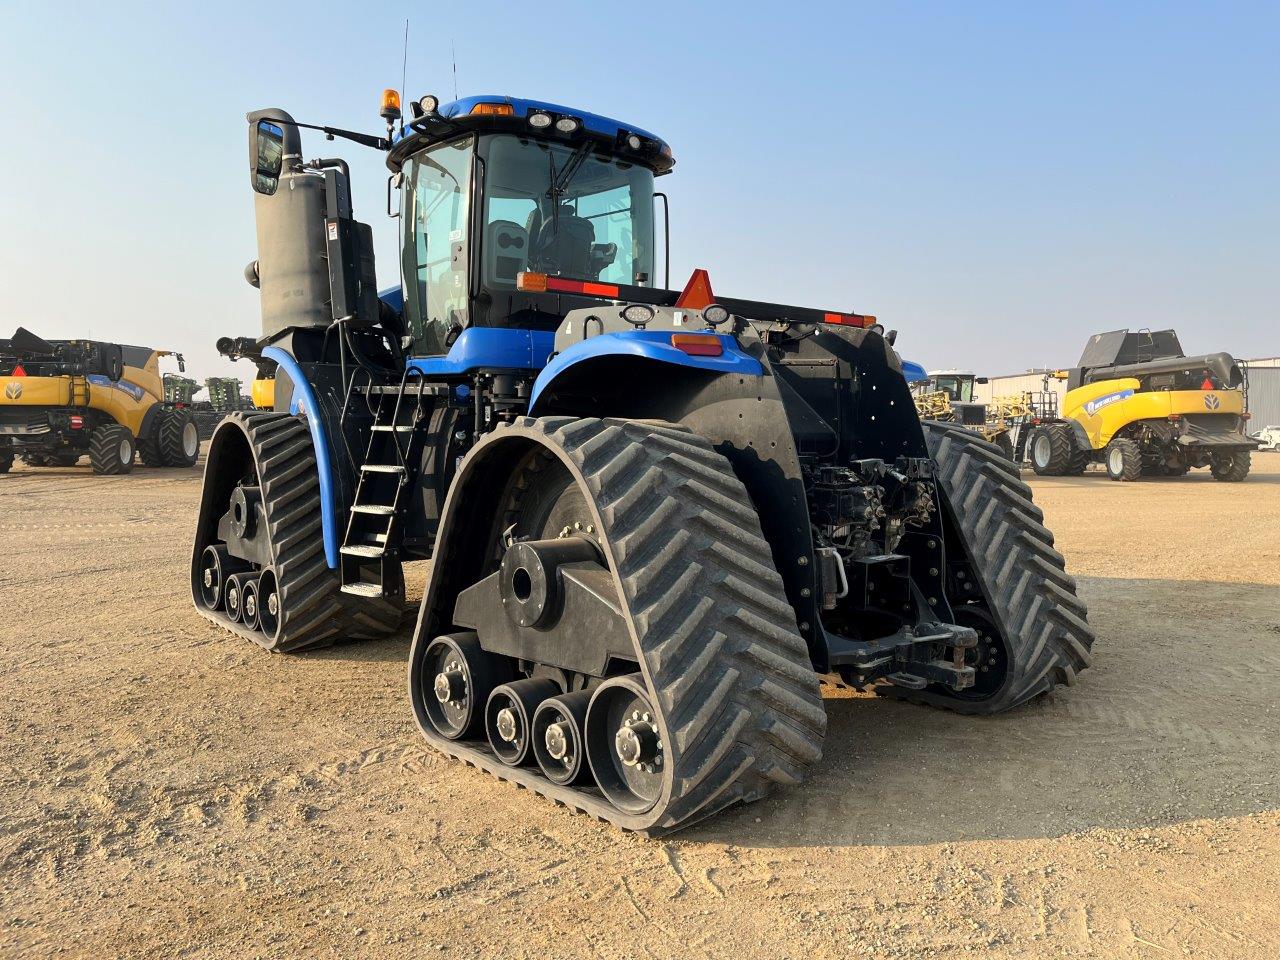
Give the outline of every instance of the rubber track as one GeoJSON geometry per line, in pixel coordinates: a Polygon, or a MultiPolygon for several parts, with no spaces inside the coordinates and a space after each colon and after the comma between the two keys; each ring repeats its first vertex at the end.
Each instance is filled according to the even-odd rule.
{"type": "Polygon", "coordinates": [[[588,814],[649,835],[671,832],[734,804],[759,799],[775,784],[797,784],[819,759],[827,722],[818,683],[749,496],[727,461],[703,439],[679,427],[651,422],[564,418],[522,419],[496,432],[494,439],[519,433],[558,453],[578,477],[598,514],[600,534],[632,623],[635,643],[669,759],[662,797],[648,813],[635,816],[618,811],[597,794],[551,784],[534,768],[511,768],[499,763],[487,750],[443,739],[419,719],[428,740],[442,751],[588,814]]]}
{"type": "Polygon", "coordinates": [[[260,631],[253,631],[203,607],[195,597],[198,612],[240,636],[275,652],[294,652],[322,647],[343,639],[366,639],[387,636],[400,626],[402,611],[398,604],[358,600],[341,594],[339,572],[328,567],[324,554],[318,474],[311,435],[303,421],[289,414],[232,412],[225,419],[235,421],[248,438],[253,454],[267,519],[271,552],[278,577],[283,616],[279,641],[273,644],[260,631]]]}
{"type": "Polygon", "coordinates": [[[1044,525],[1042,512],[1033,502],[1030,487],[1021,480],[1018,466],[1005,459],[997,448],[964,428],[927,420],[923,425],[932,455],[939,466],[939,481],[962,535],[989,608],[1010,646],[1010,673],[1001,689],[984,701],[967,701],[930,690],[916,692],[894,687],[876,688],[886,694],[967,713],[988,714],[1004,711],[1046,693],[1059,684],[1070,685],[1090,663],[1094,636],[1088,624],[1086,606],[1076,593],[1076,583],[1066,572],[1063,556],[1053,548],[1053,535],[1044,525]]]}

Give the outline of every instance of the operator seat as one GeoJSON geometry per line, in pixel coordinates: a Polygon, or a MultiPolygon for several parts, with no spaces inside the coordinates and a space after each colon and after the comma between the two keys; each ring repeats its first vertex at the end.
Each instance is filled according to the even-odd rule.
{"type": "Polygon", "coordinates": [[[557,218],[544,217],[536,229],[536,234],[531,241],[530,263],[536,263],[541,270],[548,273],[577,278],[589,278],[595,234],[594,228],[590,221],[577,215],[572,206],[565,204],[560,207],[557,218]]]}

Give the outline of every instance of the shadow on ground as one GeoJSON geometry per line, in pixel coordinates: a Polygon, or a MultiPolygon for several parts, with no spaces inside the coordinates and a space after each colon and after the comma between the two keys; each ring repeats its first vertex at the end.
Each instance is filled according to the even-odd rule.
{"type": "Polygon", "coordinates": [[[1274,586],[1093,578],[1080,581],[1098,635],[1094,665],[1075,686],[1000,717],[972,718],[869,696],[835,694],[827,700],[829,727],[823,761],[807,782],[766,801],[725,814],[680,835],[683,839],[725,842],[747,847],[931,843],[985,839],[1051,837],[1093,829],[1153,827],[1188,820],[1243,815],[1280,807],[1280,716],[1271,680],[1280,670],[1280,588],[1274,586]]]}

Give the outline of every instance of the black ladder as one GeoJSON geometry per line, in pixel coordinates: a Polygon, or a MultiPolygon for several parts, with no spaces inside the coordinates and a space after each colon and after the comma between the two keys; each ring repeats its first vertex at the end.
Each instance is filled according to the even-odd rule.
{"type": "Polygon", "coordinates": [[[369,383],[352,389],[361,394],[374,415],[365,456],[359,467],[359,476],[348,519],[348,525],[340,553],[342,592],[368,598],[401,599],[402,579],[398,574],[404,516],[415,483],[423,429],[423,398],[447,394],[448,386],[426,383],[418,371],[407,369],[398,385],[369,383]]]}

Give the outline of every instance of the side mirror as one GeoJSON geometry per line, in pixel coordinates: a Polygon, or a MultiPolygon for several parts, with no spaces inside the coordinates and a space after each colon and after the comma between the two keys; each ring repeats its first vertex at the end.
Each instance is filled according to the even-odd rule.
{"type": "Polygon", "coordinates": [[[181,373],[185,373],[186,368],[185,365],[185,360],[182,354],[178,354],[177,359],[179,371],[181,373]]]}
{"type": "Polygon", "coordinates": [[[990,382],[988,377],[976,377],[974,382],[977,384],[984,385],[990,382]]]}
{"type": "Polygon", "coordinates": [[[270,119],[259,119],[254,127],[255,145],[254,153],[256,157],[251,179],[253,190],[267,196],[273,195],[277,190],[282,170],[285,138],[283,127],[270,119]]]}

